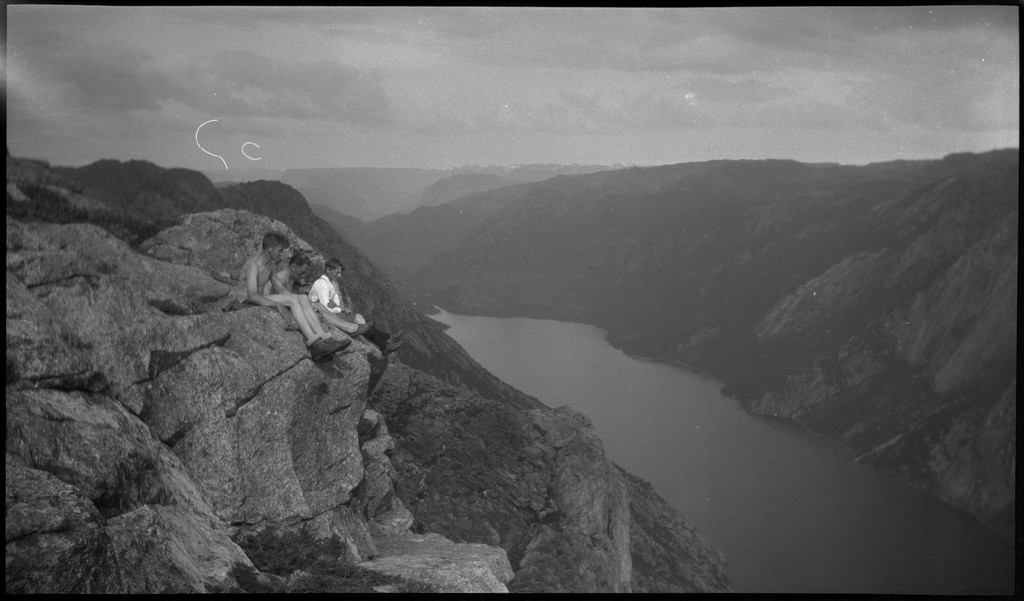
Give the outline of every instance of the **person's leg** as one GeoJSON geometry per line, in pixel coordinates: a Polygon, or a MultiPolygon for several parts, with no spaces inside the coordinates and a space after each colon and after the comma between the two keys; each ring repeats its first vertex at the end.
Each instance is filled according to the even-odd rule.
{"type": "Polygon", "coordinates": [[[311,306],[307,296],[301,295],[296,295],[299,302],[300,308],[301,311],[310,325],[312,331],[320,336],[328,335],[322,325],[316,313],[311,306]]]}
{"type": "Polygon", "coordinates": [[[324,311],[323,315],[325,321],[350,335],[355,335],[359,328],[359,326],[342,318],[336,314],[324,311]]]}
{"type": "Polygon", "coordinates": [[[307,346],[326,336],[318,321],[315,328],[311,325],[309,320],[305,314],[300,300],[300,296],[292,294],[273,294],[267,296],[268,299],[283,304],[289,308],[299,327],[306,340],[307,346]]]}
{"type": "Polygon", "coordinates": [[[390,336],[385,332],[374,325],[369,326],[371,327],[362,335],[376,346],[383,352],[386,349],[390,336]]]}

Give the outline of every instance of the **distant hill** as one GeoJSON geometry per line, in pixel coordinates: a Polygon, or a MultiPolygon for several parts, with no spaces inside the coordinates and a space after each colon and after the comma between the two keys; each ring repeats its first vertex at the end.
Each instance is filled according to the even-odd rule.
{"type": "Polygon", "coordinates": [[[421,206],[435,206],[473,193],[489,191],[518,182],[509,178],[498,175],[485,173],[468,173],[454,175],[440,180],[431,185],[421,193],[421,206]]]}
{"type": "Polygon", "coordinates": [[[230,183],[241,183],[262,180],[267,180],[280,181],[284,171],[280,170],[250,167],[226,169],[204,170],[200,172],[215,184],[230,183]]]}
{"type": "Polygon", "coordinates": [[[538,164],[503,166],[470,166],[448,169],[376,168],[327,168],[286,170],[279,179],[300,191],[312,205],[328,207],[338,212],[369,222],[387,215],[411,211],[418,207],[440,204],[471,192],[489,190],[508,183],[538,181],[563,174],[586,173],[618,168],[599,165],[559,165],[538,164]]]}
{"type": "Polygon", "coordinates": [[[309,205],[314,214],[322,219],[339,233],[351,241],[358,247],[362,245],[357,241],[357,237],[361,236],[366,231],[367,223],[357,218],[339,212],[325,205],[319,205],[311,203],[309,205]]]}
{"type": "Polygon", "coordinates": [[[1014,470],[1015,429],[1016,292],[1019,153],[1014,149],[977,154],[959,154],[932,161],[901,161],[860,166],[779,161],[714,161],[561,177],[484,192],[372,222],[365,249],[419,305],[438,304],[453,312],[562,319],[594,324],[608,331],[610,342],[632,354],[682,364],[713,374],[752,411],[787,417],[849,444],[861,462],[899,473],[905,480],[997,525],[1012,521],[1014,470]]]}
{"type": "Polygon", "coordinates": [[[54,168],[55,172],[72,179],[86,192],[92,193],[114,210],[139,218],[170,219],[186,213],[222,208],[226,206],[211,181],[198,172],[185,169],[165,169],[147,161],[135,160],[124,162],[113,160],[102,160],[77,168],[54,168]]]}
{"type": "Polygon", "coordinates": [[[299,190],[310,204],[327,206],[343,214],[369,221],[389,214],[406,211],[418,205],[422,191],[449,174],[441,170],[394,168],[323,168],[319,169],[294,169],[285,171],[281,177],[281,181],[299,190]]]}

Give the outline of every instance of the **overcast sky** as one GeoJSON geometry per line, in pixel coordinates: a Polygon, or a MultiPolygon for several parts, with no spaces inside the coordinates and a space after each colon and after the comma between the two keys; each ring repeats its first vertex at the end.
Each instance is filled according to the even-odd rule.
{"type": "Polygon", "coordinates": [[[633,8],[251,7],[121,7],[16,5],[7,7],[7,142],[10,153],[63,165],[83,165],[102,158],[145,159],[166,167],[217,169],[365,166],[443,168],[476,164],[555,163],[656,165],[724,158],[776,158],[856,164],[895,159],[938,158],[949,153],[1019,146],[1019,9],[1015,6],[724,8],[637,9],[633,8]]]}

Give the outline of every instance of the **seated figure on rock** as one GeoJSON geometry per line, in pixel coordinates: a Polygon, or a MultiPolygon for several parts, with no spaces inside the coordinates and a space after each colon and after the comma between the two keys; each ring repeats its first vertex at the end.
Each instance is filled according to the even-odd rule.
{"type": "Polygon", "coordinates": [[[372,322],[367,322],[363,316],[355,312],[351,297],[337,284],[346,267],[336,258],[332,257],[325,262],[325,273],[313,283],[309,293],[309,299],[314,309],[322,315],[327,323],[331,324],[352,336],[362,335],[376,346],[386,356],[396,351],[403,344],[401,331],[392,335],[379,328],[372,322]]]}

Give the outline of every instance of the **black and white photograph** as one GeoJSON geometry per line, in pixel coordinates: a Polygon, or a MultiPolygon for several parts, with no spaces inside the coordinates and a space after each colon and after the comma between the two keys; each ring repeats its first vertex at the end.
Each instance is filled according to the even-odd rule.
{"type": "Polygon", "coordinates": [[[1020,73],[1019,5],[1007,4],[591,6],[137,5],[6,3],[6,594],[318,593],[323,594],[687,594],[1013,597],[1017,593],[1015,509],[1020,73]]]}

